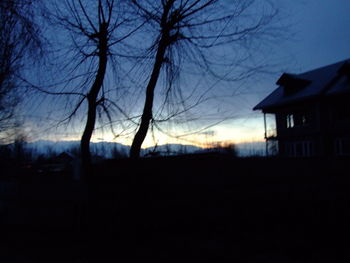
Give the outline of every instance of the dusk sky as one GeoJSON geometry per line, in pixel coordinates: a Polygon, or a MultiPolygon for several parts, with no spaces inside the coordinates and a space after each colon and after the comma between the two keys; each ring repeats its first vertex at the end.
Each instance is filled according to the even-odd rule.
{"type": "MultiPolygon", "coordinates": [[[[350,0],[281,0],[276,2],[283,16],[281,23],[288,24],[288,36],[283,40],[276,39],[277,43],[273,43],[269,52],[264,55],[268,61],[272,61],[275,65],[274,69],[270,73],[259,75],[244,82],[230,84],[235,92],[235,97],[226,100],[223,97],[219,105],[222,111],[232,115],[227,120],[190,136],[182,136],[180,140],[155,132],[156,143],[160,144],[171,143],[181,143],[185,144],[192,143],[203,146],[208,143],[220,141],[235,142],[243,142],[262,141],[264,132],[263,117],[260,112],[253,112],[252,108],[276,88],[275,83],[282,72],[300,73],[345,59],[350,58],[350,36],[349,32],[350,24],[350,0]]],[[[81,135],[81,126],[73,125],[40,129],[42,125],[32,116],[36,115],[27,110],[26,125],[32,140],[46,139],[57,140],[79,140],[81,135]]],[[[92,141],[112,141],[129,144],[131,137],[121,137],[116,139],[107,129],[103,133],[96,131],[92,141]]],[[[170,130],[175,130],[177,135],[191,130],[187,128],[187,124],[177,126],[173,124],[170,130]]],[[[150,134],[144,144],[144,148],[155,143],[150,134]]],[[[206,125],[190,126],[194,130],[199,130],[206,125]]],[[[211,107],[210,102],[205,107],[211,107]]]]}
{"type": "Polygon", "coordinates": [[[246,88],[252,93],[243,96],[241,101],[238,101],[242,111],[241,116],[235,120],[227,122],[214,128],[219,138],[224,140],[243,141],[250,141],[263,140],[264,128],[263,121],[263,117],[261,113],[252,111],[253,107],[277,87],[275,84],[281,73],[285,72],[296,73],[300,73],[350,58],[350,36],[349,32],[350,22],[350,1],[344,0],[335,1],[329,0],[292,1],[284,0],[280,1],[282,12],[286,14],[290,23],[290,33],[294,35],[287,40],[281,42],[281,46],[275,48],[277,50],[271,50],[271,55],[275,56],[281,61],[280,68],[280,72],[263,77],[261,83],[256,83],[257,87],[250,87],[246,88]]]}

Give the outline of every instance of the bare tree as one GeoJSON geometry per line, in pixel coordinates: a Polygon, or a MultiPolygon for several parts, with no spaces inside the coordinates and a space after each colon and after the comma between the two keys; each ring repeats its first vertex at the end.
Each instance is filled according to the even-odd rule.
{"type": "Polygon", "coordinates": [[[35,21],[35,8],[34,3],[38,4],[39,0],[35,1],[25,0],[2,0],[0,3],[0,135],[0,139],[5,139],[8,137],[4,133],[14,128],[16,121],[14,117],[14,110],[20,99],[18,87],[19,78],[18,77],[26,63],[28,63],[32,57],[41,51],[41,40],[39,27],[35,21]]]}
{"type": "Polygon", "coordinates": [[[163,74],[166,81],[166,90],[165,95],[167,98],[174,88],[174,83],[185,73],[192,71],[194,75],[209,76],[221,81],[231,81],[245,78],[254,72],[258,68],[255,66],[247,67],[247,62],[252,58],[251,53],[252,49],[257,47],[257,40],[274,38],[272,23],[277,13],[270,1],[239,0],[241,1],[216,0],[130,0],[137,13],[150,27],[146,32],[153,37],[152,43],[148,51],[153,57],[153,66],[147,82],[144,106],[139,126],[132,143],[130,154],[131,158],[138,158],[140,154],[140,149],[149,129],[150,124],[154,122],[153,107],[155,96],[155,90],[159,79],[163,74]]]}
{"type": "Polygon", "coordinates": [[[83,175],[88,176],[91,169],[91,164],[90,141],[95,128],[97,118],[99,114],[105,113],[109,122],[112,120],[111,111],[111,107],[121,110],[118,105],[108,98],[109,89],[105,83],[107,73],[117,74],[115,65],[117,64],[113,51],[113,47],[122,42],[134,33],[139,28],[136,26],[132,28],[127,26],[129,21],[125,14],[121,9],[123,4],[119,1],[109,0],[99,0],[93,3],[86,1],[65,0],[65,1],[57,1],[54,6],[47,7],[56,10],[50,13],[49,21],[63,29],[64,31],[69,33],[70,39],[64,39],[65,42],[69,42],[71,44],[64,54],[60,49],[57,53],[59,57],[70,58],[67,63],[58,66],[66,76],[64,80],[50,86],[42,87],[28,82],[31,86],[43,93],[65,97],[70,96],[75,98],[73,107],[68,115],[62,122],[70,119],[77,114],[85,101],[87,105],[87,110],[85,124],[80,143],[83,175]]]}

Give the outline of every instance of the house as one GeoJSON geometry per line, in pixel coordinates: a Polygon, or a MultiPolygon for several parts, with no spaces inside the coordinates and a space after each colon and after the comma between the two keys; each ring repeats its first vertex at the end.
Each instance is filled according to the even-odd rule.
{"type": "Polygon", "coordinates": [[[278,147],[278,154],[283,157],[350,157],[350,58],[340,62],[322,67],[300,74],[293,74],[285,73],[280,76],[276,83],[279,86],[269,95],[253,108],[255,110],[261,110],[264,115],[266,147],[267,152],[271,145],[278,147]],[[270,131],[267,124],[267,116],[273,116],[275,128],[270,131]]]}

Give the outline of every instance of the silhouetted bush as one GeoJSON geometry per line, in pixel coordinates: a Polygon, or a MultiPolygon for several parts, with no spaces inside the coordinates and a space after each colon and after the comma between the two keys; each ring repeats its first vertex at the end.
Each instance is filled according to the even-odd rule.
{"type": "Polygon", "coordinates": [[[230,144],[218,142],[212,145],[212,147],[206,149],[207,152],[215,153],[220,154],[227,155],[233,157],[237,157],[237,151],[235,145],[232,143],[228,143],[230,144]]]}

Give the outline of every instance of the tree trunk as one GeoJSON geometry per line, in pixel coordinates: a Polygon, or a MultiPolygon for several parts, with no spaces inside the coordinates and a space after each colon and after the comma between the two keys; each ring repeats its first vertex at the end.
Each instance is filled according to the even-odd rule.
{"type": "Polygon", "coordinates": [[[82,171],[81,170],[82,180],[87,180],[91,171],[91,162],[90,143],[91,137],[94,129],[96,116],[96,99],[95,101],[92,99],[88,99],[88,112],[87,119],[84,131],[82,136],[80,145],[81,147],[81,161],[82,161],[81,165],[82,171]]]}
{"type": "Polygon", "coordinates": [[[98,105],[97,98],[98,94],[102,87],[107,65],[107,53],[108,49],[107,40],[108,33],[107,31],[106,24],[100,24],[99,51],[99,64],[97,74],[94,82],[91,89],[87,96],[88,104],[88,110],[87,119],[84,131],[82,136],[80,145],[81,149],[82,173],[82,180],[85,181],[89,178],[92,172],[91,158],[90,147],[90,142],[92,134],[94,130],[96,119],[96,109],[98,105]]]}
{"type": "Polygon", "coordinates": [[[145,103],[141,119],[141,123],[139,128],[133,140],[130,151],[130,158],[136,159],[140,157],[140,152],[142,144],[147,134],[150,122],[152,119],[153,104],[154,96],[154,91],[160,74],[160,70],[164,61],[164,57],[166,49],[168,45],[167,37],[163,36],[159,43],[155,61],[150,79],[147,86],[146,93],[145,103]]]}

